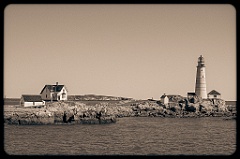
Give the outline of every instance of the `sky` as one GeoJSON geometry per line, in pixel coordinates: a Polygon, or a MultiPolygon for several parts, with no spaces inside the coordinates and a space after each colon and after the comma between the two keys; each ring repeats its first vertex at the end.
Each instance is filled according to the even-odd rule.
{"type": "Polygon", "coordinates": [[[11,98],[20,98],[22,94],[38,94],[46,84],[53,84],[57,82],[66,86],[70,95],[79,95],[90,94],[128,97],[136,99],[158,99],[165,93],[186,96],[188,92],[194,92],[195,88],[197,59],[201,55],[205,58],[206,72],[207,93],[214,89],[219,92],[223,100],[236,100],[236,10],[232,5],[224,4],[208,4],[204,5],[180,4],[83,4],[11,4],[4,9],[4,97],[11,98]]]}

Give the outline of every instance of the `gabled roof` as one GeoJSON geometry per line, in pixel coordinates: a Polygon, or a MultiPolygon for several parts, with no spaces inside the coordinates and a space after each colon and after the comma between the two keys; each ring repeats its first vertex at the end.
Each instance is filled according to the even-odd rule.
{"type": "MultiPolygon", "coordinates": [[[[43,90],[46,88],[53,91],[54,92],[60,92],[64,86],[65,85],[45,85],[43,89],[41,90],[40,94],[42,94],[43,90]]],[[[67,90],[67,89],[66,88],[66,90],[67,90]]]]}
{"type": "Polygon", "coordinates": [[[195,97],[196,93],[194,92],[188,92],[187,95],[194,95],[195,97]]]}
{"type": "Polygon", "coordinates": [[[207,94],[209,95],[222,95],[220,93],[215,90],[212,90],[212,91],[207,94]]]}
{"type": "Polygon", "coordinates": [[[165,94],[160,97],[160,98],[164,98],[168,95],[165,94]]]}
{"type": "Polygon", "coordinates": [[[23,100],[27,102],[42,102],[42,99],[40,95],[22,95],[23,100]]]}

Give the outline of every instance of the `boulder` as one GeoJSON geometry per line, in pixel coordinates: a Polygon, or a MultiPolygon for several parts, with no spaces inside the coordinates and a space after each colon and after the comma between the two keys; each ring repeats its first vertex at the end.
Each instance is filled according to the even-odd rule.
{"type": "Polygon", "coordinates": [[[202,106],[205,107],[213,105],[212,101],[210,100],[205,100],[199,103],[201,107],[202,106]]]}
{"type": "Polygon", "coordinates": [[[27,113],[20,113],[22,114],[14,113],[13,114],[13,115],[5,120],[5,122],[9,124],[26,125],[32,125],[53,124],[54,122],[54,116],[42,115],[40,116],[35,113],[25,112],[27,113]]]}
{"type": "Polygon", "coordinates": [[[225,104],[221,103],[219,104],[218,105],[218,111],[221,112],[228,112],[227,106],[225,104]]]}
{"type": "Polygon", "coordinates": [[[147,111],[143,110],[142,110],[139,115],[139,116],[143,117],[147,117],[149,114],[147,111]]]}
{"type": "Polygon", "coordinates": [[[189,104],[185,106],[185,110],[190,112],[194,112],[199,111],[199,103],[193,104],[195,103],[187,103],[189,104]]]}
{"type": "Polygon", "coordinates": [[[175,106],[171,106],[169,109],[174,112],[180,112],[182,108],[180,106],[176,105],[175,106]]]}
{"type": "Polygon", "coordinates": [[[63,122],[66,123],[72,123],[70,122],[74,121],[74,113],[69,111],[68,112],[64,111],[63,118],[63,122]]]}
{"type": "Polygon", "coordinates": [[[209,105],[200,105],[199,110],[202,114],[203,113],[212,112],[213,110],[213,106],[209,105]]]}

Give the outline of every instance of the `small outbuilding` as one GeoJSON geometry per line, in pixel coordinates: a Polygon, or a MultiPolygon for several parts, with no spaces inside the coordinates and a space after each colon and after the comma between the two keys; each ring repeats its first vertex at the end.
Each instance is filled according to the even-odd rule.
{"type": "Polygon", "coordinates": [[[208,98],[212,99],[213,98],[219,98],[220,99],[221,98],[221,94],[215,90],[213,90],[208,93],[208,98]]]}
{"type": "Polygon", "coordinates": [[[162,104],[167,105],[169,103],[169,99],[167,95],[165,93],[159,98],[161,99],[161,103],[164,103],[162,104]]]}
{"type": "Polygon", "coordinates": [[[193,98],[197,96],[195,92],[188,92],[187,95],[188,100],[189,99],[193,98]]]}
{"type": "Polygon", "coordinates": [[[22,95],[20,101],[20,106],[27,107],[42,106],[46,105],[45,104],[45,101],[43,101],[40,95],[22,95]]]}

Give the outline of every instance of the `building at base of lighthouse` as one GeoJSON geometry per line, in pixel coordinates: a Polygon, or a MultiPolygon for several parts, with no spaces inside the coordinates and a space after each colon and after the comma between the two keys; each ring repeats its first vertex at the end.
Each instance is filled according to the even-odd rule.
{"type": "Polygon", "coordinates": [[[195,94],[199,97],[205,99],[207,98],[206,81],[205,68],[205,62],[203,56],[201,55],[198,59],[197,71],[196,78],[195,90],[195,94]]]}

